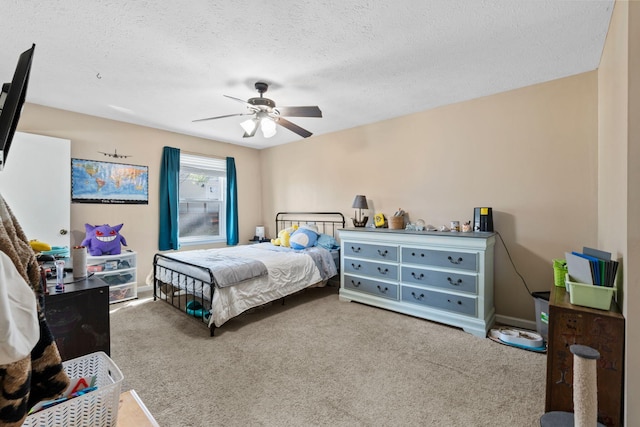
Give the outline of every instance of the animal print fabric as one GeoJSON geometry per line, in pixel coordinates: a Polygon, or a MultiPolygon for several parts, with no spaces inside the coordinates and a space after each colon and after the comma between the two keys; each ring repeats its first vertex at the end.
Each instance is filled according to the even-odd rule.
{"type": "Polygon", "coordinates": [[[68,387],[69,379],[63,369],[60,355],[52,335],[48,327],[42,308],[44,304],[44,286],[36,257],[21,227],[8,206],[0,194],[0,250],[10,258],[19,272],[34,291],[38,302],[37,306],[40,331],[40,338],[28,357],[13,363],[0,366],[0,426],[5,427],[21,426],[30,408],[38,402],[58,397],[68,387]]]}

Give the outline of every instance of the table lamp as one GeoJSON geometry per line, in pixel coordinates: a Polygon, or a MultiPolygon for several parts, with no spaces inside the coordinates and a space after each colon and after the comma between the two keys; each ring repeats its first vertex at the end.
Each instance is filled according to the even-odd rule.
{"type": "Polygon", "coordinates": [[[366,196],[362,195],[356,195],[353,202],[352,207],[356,209],[355,216],[352,220],[355,227],[364,227],[368,220],[368,216],[363,216],[362,209],[368,209],[368,205],[367,203],[366,196]]]}

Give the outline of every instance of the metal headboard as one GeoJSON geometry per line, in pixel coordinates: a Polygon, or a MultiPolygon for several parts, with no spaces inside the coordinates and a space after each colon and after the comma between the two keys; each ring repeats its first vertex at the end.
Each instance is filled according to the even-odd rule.
{"type": "Polygon", "coordinates": [[[337,230],[345,227],[345,219],[342,213],[338,212],[280,212],[276,214],[276,235],[283,229],[290,227],[294,225],[313,224],[317,226],[320,233],[330,235],[337,239],[337,230]]]}

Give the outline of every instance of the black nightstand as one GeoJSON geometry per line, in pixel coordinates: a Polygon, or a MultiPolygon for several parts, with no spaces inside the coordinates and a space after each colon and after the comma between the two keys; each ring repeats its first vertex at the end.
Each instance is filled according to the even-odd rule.
{"type": "Polygon", "coordinates": [[[49,328],[54,336],[57,346],[63,361],[98,351],[103,351],[109,355],[110,351],[109,289],[108,284],[96,277],[91,277],[72,282],[71,272],[67,274],[64,292],[55,292],[55,279],[47,281],[48,294],[45,295],[45,314],[49,328]]]}
{"type": "Polygon", "coordinates": [[[271,242],[271,239],[269,238],[264,238],[262,239],[255,239],[249,240],[249,243],[252,244],[260,243],[271,242]]]}

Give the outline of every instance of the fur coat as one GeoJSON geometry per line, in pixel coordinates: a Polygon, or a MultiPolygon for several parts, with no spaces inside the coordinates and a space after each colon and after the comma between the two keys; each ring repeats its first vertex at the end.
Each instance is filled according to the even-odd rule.
{"type": "MultiPolygon", "coordinates": [[[[30,408],[40,401],[57,398],[67,387],[70,381],[63,369],[59,352],[45,319],[43,310],[44,300],[44,287],[40,269],[33,251],[22,229],[0,194],[0,250],[9,257],[20,274],[36,294],[40,337],[30,355],[18,361],[0,366],[0,426],[12,427],[21,426],[30,408]]],[[[4,285],[0,280],[0,286],[4,285]]]]}

